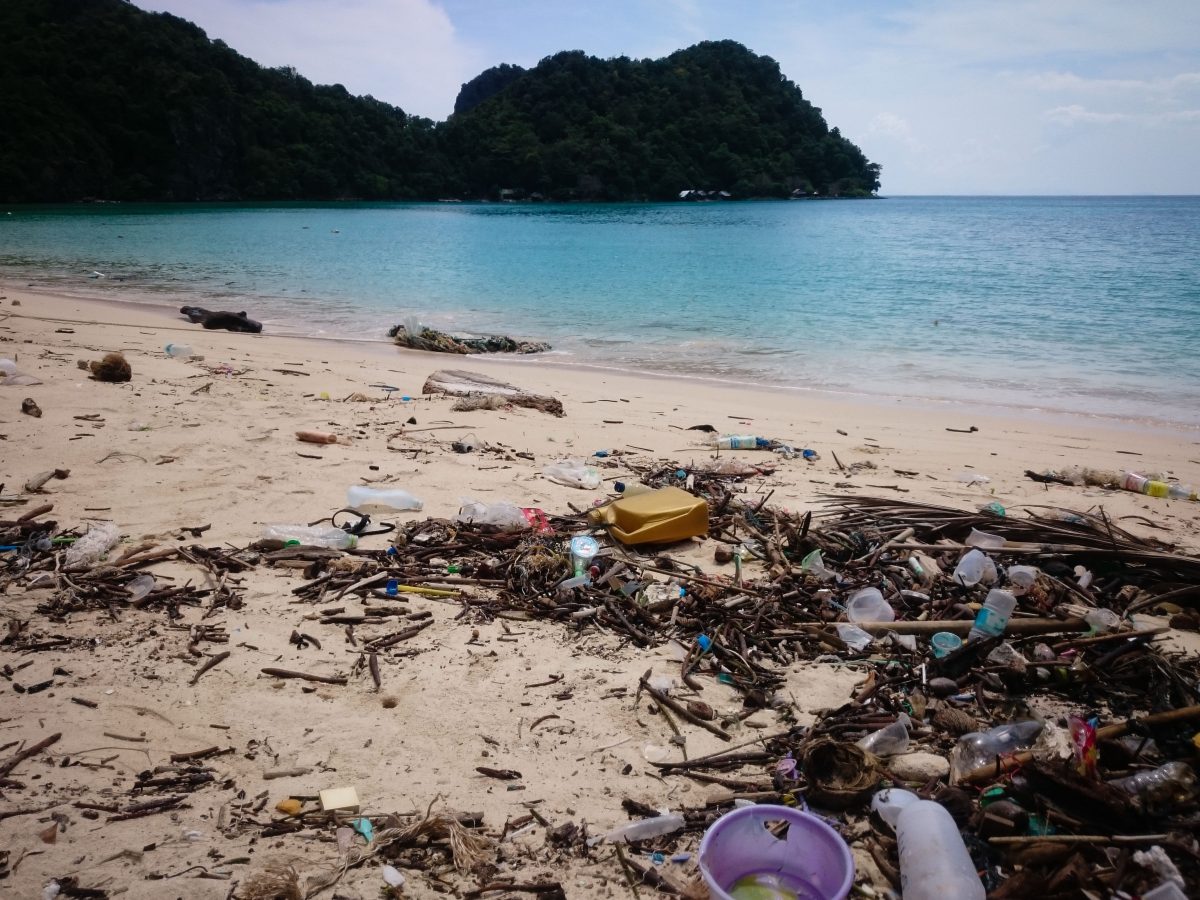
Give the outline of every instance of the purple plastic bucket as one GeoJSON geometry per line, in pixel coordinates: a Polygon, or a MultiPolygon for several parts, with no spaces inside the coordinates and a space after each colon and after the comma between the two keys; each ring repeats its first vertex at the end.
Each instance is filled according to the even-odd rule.
{"type": "Polygon", "coordinates": [[[733,900],[730,891],[739,880],[755,874],[778,878],[779,883],[802,900],[843,900],[851,889],[854,877],[853,857],[846,843],[834,829],[816,816],[788,807],[773,805],[756,805],[735,810],[721,817],[708,829],[700,844],[698,861],[701,872],[714,900],[733,900]],[[768,830],[767,824],[780,821],[788,822],[787,834],[781,840],[768,830]]]}

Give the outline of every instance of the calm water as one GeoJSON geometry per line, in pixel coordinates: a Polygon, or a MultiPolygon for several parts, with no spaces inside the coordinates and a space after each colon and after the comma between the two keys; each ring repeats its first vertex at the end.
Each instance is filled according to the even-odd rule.
{"type": "Polygon", "coordinates": [[[544,205],[382,204],[16,208],[0,218],[0,275],[66,290],[152,301],[247,310],[270,330],[374,338],[411,314],[436,327],[473,332],[499,331],[550,340],[559,360],[757,383],[1097,414],[1200,425],[1200,198],[895,198],[880,201],[576,206],[544,205]]]}

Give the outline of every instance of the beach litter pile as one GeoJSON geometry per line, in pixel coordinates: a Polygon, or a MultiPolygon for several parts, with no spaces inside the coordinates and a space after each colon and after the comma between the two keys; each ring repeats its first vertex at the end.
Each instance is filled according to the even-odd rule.
{"type": "MultiPolygon", "coordinates": [[[[56,756],[61,731],[33,744],[7,745],[0,763],[1,821],[32,820],[47,843],[78,828],[210,806],[216,842],[201,867],[169,874],[229,881],[229,896],[261,900],[316,896],[367,865],[381,867],[386,892],[405,884],[463,897],[515,894],[565,897],[563,883],[545,872],[573,865],[604,866],[635,895],[760,897],[865,896],[1046,897],[1185,896],[1200,884],[1196,767],[1200,762],[1200,658],[1171,651],[1169,632],[1199,629],[1200,558],[1123,530],[1103,513],[1044,507],[976,511],[883,498],[828,494],[806,511],[787,510],[746,489],[772,468],[643,459],[624,452],[573,467],[620,469],[624,491],[555,511],[469,501],[460,512],[403,521],[371,547],[331,524],[296,535],[277,530],[246,546],[203,544],[206,526],[181,527],[177,541],[122,544],[116,522],[60,527],[47,502],[15,515],[33,497],[0,497],[12,510],[0,520],[0,588],[41,598],[28,616],[9,615],[0,647],[8,661],[0,671],[19,696],[53,690],[69,678],[61,669],[32,681],[26,671],[47,651],[91,652],[88,622],[113,621],[148,642],[178,635],[185,667],[163,653],[158,676],[197,682],[236,656],[261,650],[230,637],[251,599],[241,585],[247,571],[301,573],[304,581],[287,592],[304,619],[289,638],[297,648],[344,640],[348,664],[332,672],[259,665],[260,676],[317,690],[383,692],[413,656],[436,651],[423,641],[434,622],[450,619],[472,642],[483,624],[546,621],[570,634],[600,633],[641,651],[666,648],[676,661],[616,687],[635,711],[647,764],[661,780],[704,787],[665,810],[624,795],[627,825],[597,830],[583,818],[549,819],[531,804],[525,817],[498,823],[463,809],[380,810],[340,781],[336,770],[279,766],[266,748],[215,745],[173,752],[167,761],[135,773],[111,769],[102,749],[56,756]],[[801,713],[804,673],[824,666],[857,673],[853,697],[840,706],[801,713]],[[103,788],[60,790],[34,773],[107,765],[103,788]],[[260,785],[221,766],[234,755],[267,761],[260,785]],[[245,848],[267,839],[295,856],[287,865],[252,858],[245,848]],[[751,846],[763,833],[789,849],[769,874],[738,862],[779,858],[779,848],[751,846]],[[714,752],[689,753],[698,736],[728,745],[714,752]],[[542,840],[513,851],[512,838],[541,831],[542,840]],[[307,785],[282,794],[271,785],[289,777],[307,785]],[[412,608],[416,597],[436,600],[435,610],[412,608]],[[173,577],[148,571],[170,561],[173,577]]],[[[84,871],[57,879],[62,896],[116,897],[84,871]]],[[[532,777],[500,764],[475,769],[485,780],[513,786],[532,777]]],[[[99,701],[59,693],[65,705],[97,706],[99,701]]],[[[0,850],[0,878],[20,861],[0,850]]]]}

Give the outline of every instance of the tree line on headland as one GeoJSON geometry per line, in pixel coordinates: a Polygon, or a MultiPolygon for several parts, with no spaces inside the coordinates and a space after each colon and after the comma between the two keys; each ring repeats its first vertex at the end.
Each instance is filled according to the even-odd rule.
{"type": "Polygon", "coordinates": [[[826,121],[772,60],[731,41],[705,42],[658,60],[598,59],[577,51],[556,53],[529,70],[501,64],[463,85],[452,115],[440,124],[371,98],[352,96],[342,85],[313,85],[292,68],[264,68],[180,17],[143,11],[123,0],[5,0],[0,5],[0,202],[263,200],[330,200],[529,199],[597,201],[677,199],[685,189],[735,197],[871,196],[878,190],[880,168],[826,121]]]}

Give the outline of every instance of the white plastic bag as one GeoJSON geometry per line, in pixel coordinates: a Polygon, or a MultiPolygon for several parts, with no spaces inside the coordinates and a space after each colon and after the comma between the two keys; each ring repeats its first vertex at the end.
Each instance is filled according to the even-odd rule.
{"type": "Polygon", "coordinates": [[[504,501],[489,504],[463,497],[459,512],[455,517],[455,521],[468,524],[491,525],[506,531],[519,531],[528,530],[531,526],[523,510],[513,504],[504,501]]]}
{"type": "Polygon", "coordinates": [[[92,524],[88,532],[68,547],[64,555],[64,567],[68,569],[79,567],[92,568],[116,544],[120,536],[119,530],[115,523],[110,521],[100,521],[92,524]]]}
{"type": "Polygon", "coordinates": [[[587,490],[595,490],[600,486],[601,480],[598,470],[593,467],[585,465],[582,461],[573,459],[563,459],[547,465],[543,470],[544,476],[555,483],[587,490]]]}

